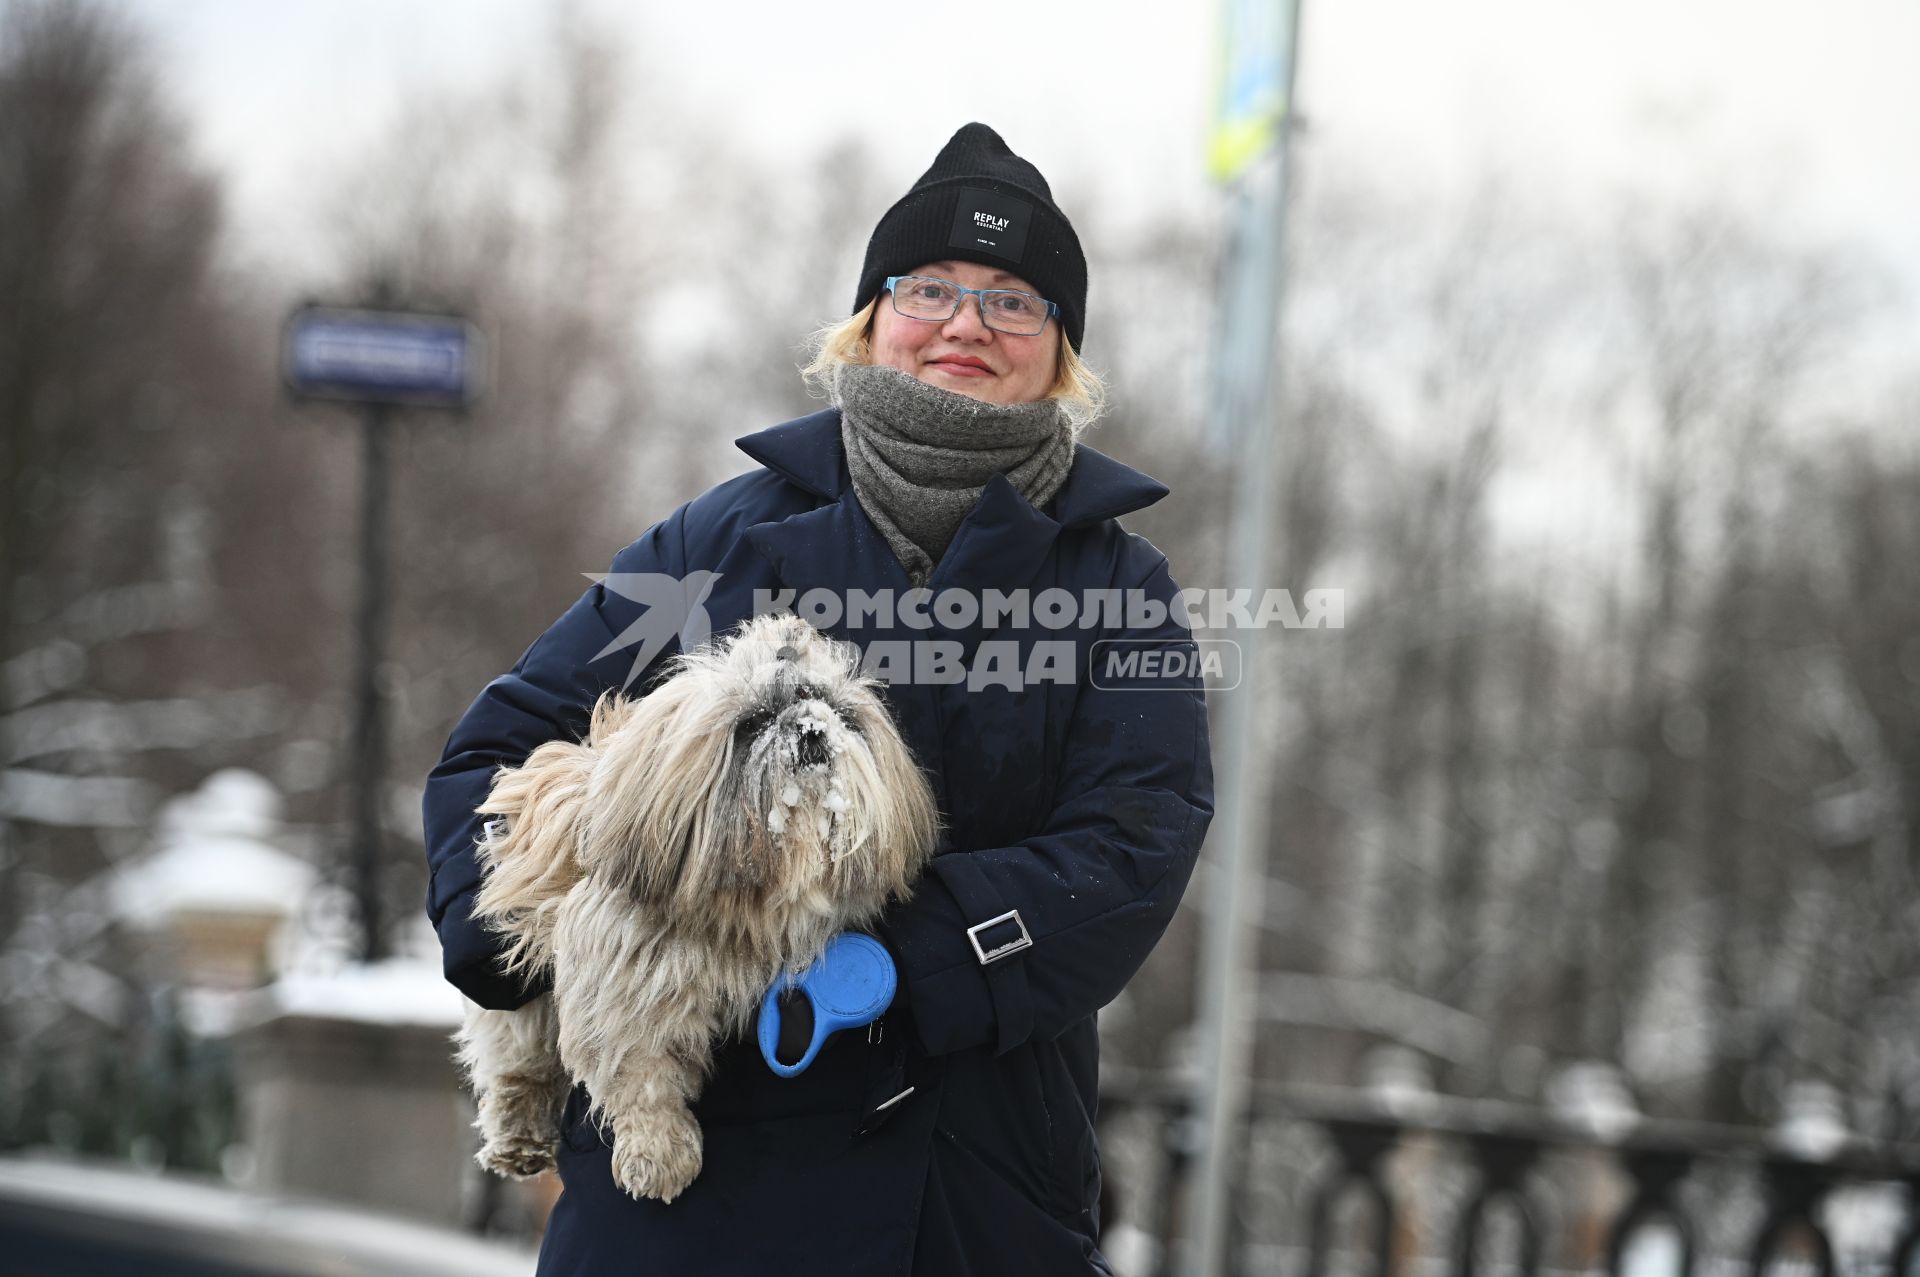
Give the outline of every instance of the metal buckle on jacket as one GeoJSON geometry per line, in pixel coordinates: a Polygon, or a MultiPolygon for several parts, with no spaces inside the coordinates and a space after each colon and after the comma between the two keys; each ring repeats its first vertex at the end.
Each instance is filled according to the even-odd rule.
{"type": "Polygon", "coordinates": [[[1014,909],[967,928],[967,935],[981,965],[986,965],[1032,946],[1032,941],[1018,910],[1014,909]],[[985,929],[1007,922],[1013,923],[1019,930],[1018,936],[990,949],[983,948],[980,935],[985,929]]]}

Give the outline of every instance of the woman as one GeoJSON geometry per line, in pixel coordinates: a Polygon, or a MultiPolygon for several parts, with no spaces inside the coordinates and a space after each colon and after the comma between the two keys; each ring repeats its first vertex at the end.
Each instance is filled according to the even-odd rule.
{"type": "MultiPolygon", "coordinates": [[[[879,929],[901,977],[895,1003],[875,1026],[838,1034],[799,1077],[776,1078],[753,1043],[723,1043],[696,1112],[705,1136],[704,1171],[671,1205],[625,1197],[609,1174],[609,1151],[577,1087],[563,1117],[562,1194],[546,1229],[540,1274],[1098,1274],[1097,1011],[1124,988],[1172,917],[1212,813],[1205,697],[1194,678],[1153,678],[1101,654],[1192,649],[1163,555],[1114,521],[1165,496],[1165,487],[1074,440],[1098,409],[1099,384],[1080,361],[1087,273],[1076,235],[1038,171],[980,123],[963,127],[872,233],[850,319],[825,333],[809,379],[830,389],[835,407],[737,441],[762,468],[721,484],[676,511],[616,557],[613,572],[711,583],[702,605],[716,634],[777,598],[839,599],[823,629],[891,658],[889,707],[933,785],[947,829],[930,873],[879,929]]],[[[496,766],[516,764],[544,740],[581,732],[595,697],[627,679],[633,656],[616,642],[648,608],[596,585],[474,702],[455,730],[425,792],[430,904],[451,981],[481,1006],[513,1009],[538,992],[502,977],[492,964],[499,943],[471,922],[478,806],[496,766]]]]}

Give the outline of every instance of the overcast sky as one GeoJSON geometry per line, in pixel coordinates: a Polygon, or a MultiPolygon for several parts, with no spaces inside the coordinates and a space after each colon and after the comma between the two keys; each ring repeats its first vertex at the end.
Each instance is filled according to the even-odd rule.
{"type": "MultiPolygon", "coordinates": [[[[1920,282],[1920,4],[1912,0],[1831,0],[1818,6],[1774,0],[1309,0],[1304,19],[1299,103],[1312,124],[1305,160],[1360,167],[1430,186],[1493,166],[1566,204],[1599,197],[1621,182],[1658,190],[1710,183],[1830,234],[1867,240],[1920,282]]],[[[1200,0],[1024,0],[1006,7],[760,0],[676,4],[578,0],[630,43],[635,68],[746,148],[789,157],[853,132],[868,139],[885,167],[910,182],[957,123],[984,117],[1078,198],[1197,209],[1213,198],[1201,163],[1212,95],[1217,8],[1200,0]]],[[[477,83],[535,50],[550,6],[511,0],[119,0],[161,38],[164,59],[208,156],[232,176],[243,230],[270,234],[312,179],[373,135],[407,93],[439,84],[477,83]]]]}
{"type": "MultiPolygon", "coordinates": [[[[1551,217],[1612,208],[1623,188],[1642,196],[1710,194],[1780,223],[1789,241],[1804,234],[1852,244],[1891,264],[1904,293],[1854,363],[1908,370],[1920,304],[1920,0],[1449,0],[1307,0],[1298,101],[1308,125],[1300,147],[1301,172],[1358,173],[1417,206],[1492,171],[1551,217]]],[[[984,118],[1047,174],[1071,217],[1097,206],[1104,227],[1169,208],[1207,214],[1222,201],[1203,170],[1216,54],[1217,0],[1024,0],[993,6],[775,0],[572,0],[624,43],[643,100],[666,101],[728,147],[796,164],[824,144],[858,136],[903,190],[960,122],[984,118]]],[[[544,54],[553,5],[526,0],[115,0],[158,37],[163,64],[207,158],[228,176],[237,228],[253,253],[298,271],[303,247],[326,238],[311,201],[369,140],[385,136],[402,101],[443,87],[486,88],[544,54]]],[[[1620,530],[1616,496],[1594,480],[1599,462],[1564,431],[1503,474],[1494,502],[1501,525],[1610,551],[1620,530]]],[[[1852,375],[1835,367],[1827,390],[1873,397],[1879,377],[1852,375]]]]}

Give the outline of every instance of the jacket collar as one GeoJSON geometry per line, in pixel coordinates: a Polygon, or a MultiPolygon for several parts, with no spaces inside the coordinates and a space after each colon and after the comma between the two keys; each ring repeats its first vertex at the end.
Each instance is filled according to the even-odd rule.
{"type": "MultiPolygon", "coordinates": [[[[852,488],[840,434],[840,411],[831,408],[735,439],[736,445],[762,465],[826,500],[837,501],[852,488]]],[[[1093,524],[1150,506],[1168,494],[1169,489],[1154,479],[1082,443],[1076,446],[1072,467],[1055,500],[1053,518],[1063,527],[1093,524]]],[[[1014,501],[1025,501],[1013,492],[1014,501]]]]}

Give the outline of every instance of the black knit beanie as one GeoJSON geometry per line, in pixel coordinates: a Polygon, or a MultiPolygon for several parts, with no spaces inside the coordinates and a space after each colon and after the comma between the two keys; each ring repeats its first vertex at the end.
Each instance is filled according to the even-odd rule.
{"type": "Polygon", "coordinates": [[[1062,327],[1076,351],[1082,343],[1087,282],[1086,261],[1071,223],[1053,202],[1047,182],[1030,162],[1014,154],[994,129],[971,122],[957,131],[913,187],[882,216],[868,243],[853,309],[855,313],[876,297],[887,277],[907,273],[931,261],[962,260],[997,267],[1019,275],[1060,308],[1062,327]]]}

